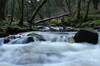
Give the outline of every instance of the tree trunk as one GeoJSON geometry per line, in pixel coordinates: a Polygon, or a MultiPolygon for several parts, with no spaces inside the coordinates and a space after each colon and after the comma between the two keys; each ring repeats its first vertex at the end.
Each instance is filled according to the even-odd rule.
{"type": "Polygon", "coordinates": [[[5,18],[5,12],[6,2],[8,1],[4,0],[0,0],[0,20],[4,20],[5,18]]]}
{"type": "Polygon", "coordinates": [[[77,11],[75,16],[77,20],[81,19],[81,0],[78,0],[77,5],[77,11]]]}
{"type": "Polygon", "coordinates": [[[41,13],[41,11],[39,11],[38,14],[41,20],[42,18],[43,20],[43,17],[41,13]]]}
{"type": "Polygon", "coordinates": [[[23,25],[24,15],[24,0],[22,0],[21,12],[21,16],[19,24],[21,27],[23,25]]]}
{"type": "Polygon", "coordinates": [[[96,9],[97,11],[98,7],[100,0],[92,0],[94,9],[96,9]]]}
{"type": "Polygon", "coordinates": [[[83,21],[85,21],[88,17],[89,7],[91,0],[88,0],[86,3],[86,8],[83,15],[83,21]]]}
{"type": "Polygon", "coordinates": [[[30,30],[32,27],[32,23],[33,25],[32,21],[36,18],[35,17],[41,8],[47,1],[48,0],[41,0],[39,6],[38,4],[36,8],[33,12],[32,18],[27,22],[29,22],[30,30]]]}
{"type": "Polygon", "coordinates": [[[66,2],[67,7],[70,14],[71,14],[72,10],[71,12],[71,4],[70,0],[65,0],[66,2]]]}
{"type": "Polygon", "coordinates": [[[12,24],[14,16],[15,6],[15,0],[13,0],[12,3],[12,8],[11,6],[12,10],[11,15],[11,19],[10,24],[12,24]]]}

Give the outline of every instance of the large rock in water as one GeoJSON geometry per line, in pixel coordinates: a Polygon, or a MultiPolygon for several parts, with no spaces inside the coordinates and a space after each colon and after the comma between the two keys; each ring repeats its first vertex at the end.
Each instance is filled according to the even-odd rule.
{"type": "Polygon", "coordinates": [[[5,44],[10,42],[10,40],[8,39],[4,39],[4,42],[5,44]]]}
{"type": "Polygon", "coordinates": [[[35,37],[40,41],[47,41],[42,37],[44,36],[34,33],[30,33],[32,34],[29,34],[26,36],[35,37]]]}
{"type": "Polygon", "coordinates": [[[26,43],[34,42],[34,41],[33,37],[28,37],[26,43]]]}
{"type": "Polygon", "coordinates": [[[91,29],[80,29],[76,34],[74,37],[75,42],[79,43],[84,42],[92,43],[93,44],[97,44],[98,42],[98,33],[95,31],[91,29]]]}

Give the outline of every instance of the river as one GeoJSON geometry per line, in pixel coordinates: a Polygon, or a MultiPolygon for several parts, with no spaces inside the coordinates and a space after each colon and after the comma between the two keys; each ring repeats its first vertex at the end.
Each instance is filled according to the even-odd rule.
{"type": "Polygon", "coordinates": [[[22,33],[15,35],[16,38],[11,37],[11,36],[9,37],[10,41],[10,42],[5,44],[4,42],[3,44],[3,42],[6,37],[4,38],[0,38],[0,66],[100,66],[100,48],[99,43],[100,43],[99,41],[97,45],[93,45],[88,43],[72,43],[71,40],[73,36],[74,36],[76,32],[43,32],[37,31],[39,32],[30,32],[22,33]],[[35,41],[34,42],[24,43],[28,40],[26,39],[28,34],[32,34],[30,33],[35,33],[40,35],[44,37],[43,38],[47,41],[40,41],[36,38],[34,38],[35,41]]]}

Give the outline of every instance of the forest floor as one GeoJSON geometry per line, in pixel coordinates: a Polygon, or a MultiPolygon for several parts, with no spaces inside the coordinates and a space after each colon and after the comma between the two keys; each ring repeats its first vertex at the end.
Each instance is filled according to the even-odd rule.
{"type": "Polygon", "coordinates": [[[90,10],[88,17],[88,21],[84,22],[79,22],[75,25],[78,26],[85,27],[86,26],[93,27],[100,26],[100,10],[90,10]]]}
{"type": "MultiPolygon", "coordinates": [[[[20,26],[18,26],[18,21],[15,21],[13,25],[8,25],[9,24],[7,20],[2,21],[2,22],[0,21],[0,37],[4,37],[4,36],[7,36],[11,34],[16,34],[21,32],[27,32],[27,31],[38,31],[39,30],[39,28],[35,27],[31,30],[29,28],[27,28],[28,27],[28,23],[27,22],[24,22],[24,25],[20,27],[20,26]]],[[[88,19],[89,19],[88,21],[84,22],[79,21],[79,22],[74,22],[74,23],[72,23],[70,21],[68,22],[68,19],[70,19],[70,17],[64,17],[67,18],[66,24],[68,22],[68,25],[65,25],[65,26],[69,26],[70,23],[70,27],[74,26],[73,27],[77,27],[79,28],[81,27],[84,28],[84,27],[91,27],[96,29],[100,29],[100,10],[90,10],[88,17],[89,17],[88,19]]],[[[62,26],[62,24],[61,24],[62,22],[61,19],[54,19],[50,21],[50,23],[48,24],[49,26],[52,26],[52,23],[54,26],[57,26],[58,23],[60,26],[64,27],[64,26],[62,26]]],[[[40,25],[44,25],[45,26],[44,23],[40,25]]],[[[47,24],[46,25],[47,25],[47,24]]],[[[73,31],[73,30],[72,31],[73,31]]]]}

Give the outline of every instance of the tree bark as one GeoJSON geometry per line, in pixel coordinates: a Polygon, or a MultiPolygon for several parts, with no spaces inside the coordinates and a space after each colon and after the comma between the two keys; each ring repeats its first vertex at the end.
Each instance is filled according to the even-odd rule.
{"type": "Polygon", "coordinates": [[[81,19],[81,0],[78,0],[77,5],[77,11],[75,17],[76,15],[76,19],[79,19],[77,20],[81,19]]]}
{"type": "Polygon", "coordinates": [[[21,27],[23,25],[24,17],[24,0],[22,0],[22,4],[21,8],[22,6],[21,11],[21,16],[19,24],[21,27]]]}
{"type": "Polygon", "coordinates": [[[5,18],[5,12],[6,2],[8,1],[4,0],[0,0],[0,20],[4,20],[5,18]]]}
{"type": "Polygon", "coordinates": [[[70,14],[71,14],[72,10],[71,12],[71,6],[70,2],[71,4],[70,0],[65,0],[66,2],[67,7],[70,14]]]}
{"type": "Polygon", "coordinates": [[[88,0],[86,3],[86,7],[85,11],[83,15],[83,21],[85,21],[88,17],[89,7],[91,0],[88,0]]]}
{"type": "Polygon", "coordinates": [[[33,14],[30,20],[28,22],[31,29],[32,27],[32,23],[33,25],[32,21],[36,18],[35,17],[41,8],[47,1],[48,0],[41,0],[40,4],[37,6],[33,12],[33,14]]]}
{"type": "Polygon", "coordinates": [[[94,9],[96,9],[97,11],[98,7],[100,0],[92,0],[94,9]]]}
{"type": "Polygon", "coordinates": [[[11,18],[10,24],[12,24],[14,16],[15,6],[15,0],[13,0],[12,3],[12,7],[11,18]]]}

